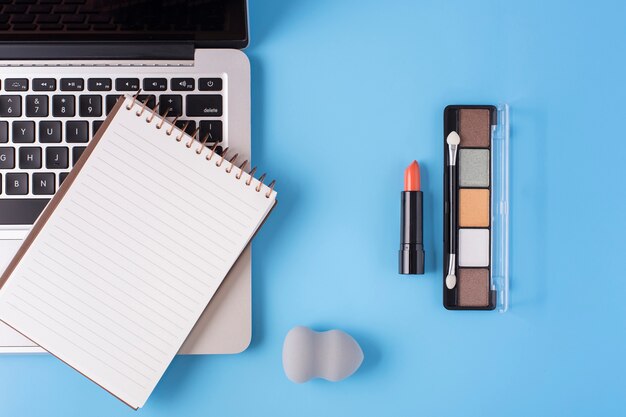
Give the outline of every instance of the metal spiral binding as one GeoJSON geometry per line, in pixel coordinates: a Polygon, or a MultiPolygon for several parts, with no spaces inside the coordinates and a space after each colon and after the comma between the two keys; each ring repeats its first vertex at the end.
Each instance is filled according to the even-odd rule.
{"type": "Polygon", "coordinates": [[[242,178],[241,177],[243,172],[243,170],[248,163],[248,160],[244,160],[244,161],[239,167],[239,172],[236,176],[237,181],[238,180],[242,178]]]}
{"type": "Polygon", "coordinates": [[[190,140],[189,141],[186,145],[187,148],[191,148],[196,136],[199,132],[200,128],[199,127],[195,129],[190,136],[190,140]]]}
{"type": "Polygon", "coordinates": [[[255,167],[253,167],[249,173],[249,177],[247,181],[244,183],[248,186],[250,185],[253,177],[257,169],[256,165],[255,167]]]}
{"type": "Polygon", "coordinates": [[[228,146],[227,148],[223,149],[220,160],[217,163],[216,161],[216,165],[217,167],[221,167],[221,166],[225,157],[229,150],[228,146]]]}
{"type": "Polygon", "coordinates": [[[176,141],[179,142],[181,141],[187,128],[190,123],[190,121],[187,121],[181,130],[181,133],[176,137],[176,141]]]}
{"type": "Polygon", "coordinates": [[[230,160],[229,159],[230,165],[227,169],[226,167],[226,172],[229,173],[231,172],[234,165],[235,160],[236,160],[239,155],[237,152],[230,160]]]}
{"type": "Polygon", "coordinates": [[[196,149],[196,154],[201,154],[204,149],[207,142],[210,136],[210,134],[206,134],[197,150],[196,149]]]}
{"type": "MultiPolygon", "coordinates": [[[[200,141],[198,149],[195,151],[199,156],[205,148],[205,146],[211,134],[206,134],[202,140],[196,139],[200,129],[198,126],[190,135],[190,140],[185,144],[187,148],[191,148],[196,140],[200,141]]],[[[141,108],[135,112],[137,117],[141,117],[147,108],[148,98],[144,101],[140,101],[138,97],[142,90],[138,90],[132,97],[132,102],[126,106],[126,110],[132,110],[137,103],[141,103],[141,108]]],[[[219,160],[215,162],[216,167],[221,167],[229,150],[228,147],[218,153],[217,149],[219,145],[216,142],[211,148],[206,156],[206,160],[210,161],[216,153],[220,156],[219,160]]],[[[157,114],[160,103],[156,103],[149,114],[145,119],[147,123],[151,123],[157,114]]],[[[224,170],[230,174],[234,167],[239,154],[237,153],[228,159],[229,165],[224,170]]],[[[163,114],[159,114],[160,119],[156,126],[157,129],[161,129],[166,121],[166,118],[171,109],[169,107],[163,114]]],[[[239,170],[235,177],[239,181],[249,161],[245,160],[238,166],[239,170]]],[[[245,186],[250,186],[258,167],[253,167],[248,173],[249,177],[245,182],[245,186]]],[[[181,129],[181,133],[176,136],[176,141],[180,143],[191,121],[187,121],[181,129]]],[[[171,136],[179,118],[177,115],[172,122],[168,122],[172,125],[166,131],[167,136],[171,136]]],[[[267,173],[263,173],[258,180],[258,184],[255,188],[255,192],[260,192],[267,173]]],[[[269,189],[265,194],[265,198],[270,198],[275,186],[275,179],[267,186],[269,189]]]]}
{"type": "Polygon", "coordinates": [[[151,113],[147,118],[146,116],[146,121],[147,123],[151,123],[157,113],[158,113],[157,110],[159,108],[160,104],[160,102],[157,102],[153,108],[151,113]]]}

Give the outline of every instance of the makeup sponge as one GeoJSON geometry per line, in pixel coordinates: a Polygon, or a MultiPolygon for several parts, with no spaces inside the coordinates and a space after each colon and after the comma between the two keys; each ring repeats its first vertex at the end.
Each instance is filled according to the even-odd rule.
{"type": "Polygon", "coordinates": [[[303,383],[315,378],[322,378],[334,382],[342,380],[353,374],[360,366],[364,357],[363,353],[358,343],[348,334],[340,330],[331,330],[323,332],[317,332],[302,326],[297,326],[290,330],[285,338],[283,349],[283,365],[286,376],[295,383],[303,383]]]}

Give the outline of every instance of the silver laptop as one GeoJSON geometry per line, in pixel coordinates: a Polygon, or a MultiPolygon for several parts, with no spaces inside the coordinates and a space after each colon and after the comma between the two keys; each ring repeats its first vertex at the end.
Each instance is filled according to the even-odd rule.
{"type": "MultiPolygon", "coordinates": [[[[207,146],[228,147],[243,156],[241,160],[250,158],[250,72],[248,58],[240,51],[248,42],[247,5],[245,0],[105,0],[8,0],[1,5],[0,26],[0,268],[4,269],[28,232],[31,226],[78,159],[120,94],[142,90],[140,98],[181,125],[188,124],[187,131],[191,133],[198,129],[200,138],[209,137],[207,146]]],[[[182,347],[180,353],[238,353],[248,346],[251,335],[251,257],[248,249],[235,266],[182,347]]],[[[44,351],[0,322],[0,353],[31,353],[44,351]]]]}

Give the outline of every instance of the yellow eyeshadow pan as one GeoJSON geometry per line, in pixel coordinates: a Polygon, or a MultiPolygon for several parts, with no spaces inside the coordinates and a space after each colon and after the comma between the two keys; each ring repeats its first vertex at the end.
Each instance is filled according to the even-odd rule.
{"type": "Polygon", "coordinates": [[[459,189],[459,227],[489,227],[489,216],[490,194],[489,189],[459,189]]]}

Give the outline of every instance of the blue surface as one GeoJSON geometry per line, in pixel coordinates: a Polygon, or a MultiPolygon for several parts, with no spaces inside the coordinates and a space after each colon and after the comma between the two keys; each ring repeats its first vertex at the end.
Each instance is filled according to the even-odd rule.
{"type": "Polygon", "coordinates": [[[316,0],[251,1],[252,44],[248,50],[253,70],[253,124],[255,161],[277,178],[281,202],[254,243],[254,336],[249,350],[237,356],[177,357],[145,407],[137,414],[61,363],[47,356],[0,356],[0,416],[312,416],[355,415],[440,416],[626,415],[626,303],[626,281],[622,266],[626,227],[623,159],[626,149],[623,132],[626,62],[623,2],[554,2],[316,0]],[[509,313],[445,311],[441,301],[442,217],[442,110],[447,103],[509,103],[511,107],[511,305],[509,313]],[[281,370],[282,337],[295,325],[345,329],[362,344],[366,360],[356,375],[338,384],[319,380],[299,386],[288,381],[281,370]],[[399,195],[404,167],[416,157],[422,165],[426,215],[427,275],[419,278],[399,277],[396,271],[399,219],[399,195]]]}

